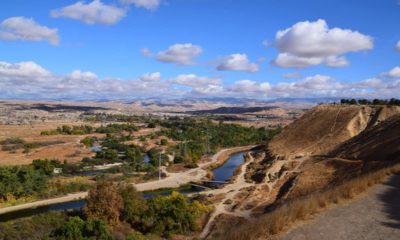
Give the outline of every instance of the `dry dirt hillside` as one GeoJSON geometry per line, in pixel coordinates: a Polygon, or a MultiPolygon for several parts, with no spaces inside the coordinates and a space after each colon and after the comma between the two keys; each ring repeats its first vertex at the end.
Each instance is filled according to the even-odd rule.
{"type": "Polygon", "coordinates": [[[269,150],[272,155],[284,159],[303,156],[318,155],[323,155],[329,153],[338,147],[344,142],[356,136],[365,130],[377,125],[383,121],[400,112],[400,107],[396,106],[361,106],[351,105],[347,106],[341,105],[322,105],[314,108],[305,114],[299,119],[285,128],[269,145],[269,150]]]}
{"type": "MultiPolygon", "coordinates": [[[[286,191],[285,198],[296,198],[325,188],[330,185],[336,185],[371,171],[376,170],[400,160],[400,115],[398,107],[389,106],[319,106],[291,125],[272,143],[270,147],[275,147],[285,141],[292,154],[299,155],[299,154],[310,155],[304,159],[299,172],[293,182],[293,186],[286,191]],[[319,134],[314,130],[319,128],[320,138],[314,138],[308,134],[299,135],[299,127],[306,127],[305,120],[310,120],[308,126],[302,130],[319,134]],[[322,121],[330,121],[336,110],[337,119],[332,128],[322,128],[322,121]],[[286,136],[288,139],[282,138],[286,136]]],[[[287,152],[279,154],[288,156],[287,152]]]]}
{"type": "Polygon", "coordinates": [[[355,137],[342,144],[336,149],[329,154],[330,155],[346,159],[370,161],[400,161],[400,114],[391,117],[384,121],[380,124],[367,129],[355,137]]]}
{"type": "Polygon", "coordinates": [[[243,232],[245,236],[253,236],[249,230],[253,224],[269,214],[274,210],[291,202],[309,196],[313,196],[352,180],[396,163],[400,162],[400,106],[367,106],[345,105],[322,105],[314,108],[289,125],[264,148],[253,154],[255,161],[248,164],[246,171],[247,181],[255,183],[253,187],[242,193],[245,197],[236,203],[235,208],[241,208],[248,212],[251,217],[247,223],[243,218],[231,217],[219,228],[219,232],[215,230],[216,237],[225,232],[232,231],[231,237],[239,232],[243,232]],[[232,226],[239,221],[245,221],[240,229],[236,230],[232,226]]]}

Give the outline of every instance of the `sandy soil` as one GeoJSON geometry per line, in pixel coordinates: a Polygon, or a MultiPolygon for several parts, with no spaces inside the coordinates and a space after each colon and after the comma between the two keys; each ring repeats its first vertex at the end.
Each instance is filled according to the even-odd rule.
{"type": "Polygon", "coordinates": [[[301,225],[294,227],[286,233],[279,236],[279,240],[318,240],[322,239],[329,240],[378,240],[376,239],[395,240],[400,239],[400,175],[394,175],[388,179],[385,183],[376,185],[364,195],[346,205],[337,207],[322,213],[311,221],[305,222],[301,225]]]}
{"type": "Polygon", "coordinates": [[[67,160],[67,161],[72,163],[81,161],[82,157],[89,157],[93,155],[93,152],[88,149],[81,144],[80,145],[80,140],[87,136],[96,136],[100,138],[104,134],[76,135],[58,135],[44,136],[40,135],[40,131],[53,130],[64,124],[71,125],[78,125],[85,124],[82,122],[70,122],[68,123],[51,123],[27,125],[0,125],[0,140],[17,137],[23,139],[28,142],[61,142],[56,144],[32,149],[27,153],[24,153],[22,149],[18,150],[14,153],[0,150],[0,165],[13,165],[30,164],[32,160],[40,158],[57,159],[61,161],[67,160]]]}

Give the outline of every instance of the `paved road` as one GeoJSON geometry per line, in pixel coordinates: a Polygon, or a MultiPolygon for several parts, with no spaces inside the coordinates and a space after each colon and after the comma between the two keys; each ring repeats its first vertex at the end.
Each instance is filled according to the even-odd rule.
{"type": "Polygon", "coordinates": [[[376,185],[372,188],[363,196],[344,206],[340,206],[327,211],[319,215],[313,220],[302,225],[295,227],[285,234],[278,238],[282,240],[375,240],[400,240],[400,175],[394,175],[388,179],[385,183],[376,185]]]}

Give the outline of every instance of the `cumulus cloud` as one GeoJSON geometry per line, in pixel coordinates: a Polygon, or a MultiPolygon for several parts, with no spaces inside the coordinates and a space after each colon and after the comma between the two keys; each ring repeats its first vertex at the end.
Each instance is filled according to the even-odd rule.
{"type": "Polygon", "coordinates": [[[286,53],[280,53],[276,58],[271,61],[272,64],[280,67],[287,68],[304,68],[313,65],[317,65],[322,63],[324,59],[317,57],[310,58],[304,57],[300,57],[296,56],[286,53]]]}
{"type": "Polygon", "coordinates": [[[395,48],[396,50],[400,52],[400,40],[399,40],[396,45],[395,48]]]}
{"type": "Polygon", "coordinates": [[[272,84],[265,81],[261,82],[247,79],[234,82],[230,84],[224,84],[221,78],[202,76],[191,74],[182,74],[164,81],[159,72],[146,73],[135,79],[101,78],[95,73],[87,71],[75,70],[68,74],[60,75],[54,73],[32,61],[15,63],[0,62],[0,94],[1,98],[32,99],[131,99],[141,97],[177,97],[181,96],[190,97],[196,96],[227,97],[275,98],[288,97],[294,98],[298,97],[307,98],[322,97],[383,98],[400,97],[400,81],[399,77],[389,78],[371,78],[356,82],[340,81],[331,76],[321,75],[308,76],[292,82],[280,82],[272,84]]]}
{"type": "Polygon", "coordinates": [[[300,78],[301,76],[302,75],[298,72],[292,72],[294,73],[289,73],[283,74],[283,77],[287,79],[291,79],[300,78]]]}
{"type": "Polygon", "coordinates": [[[171,88],[169,83],[160,80],[160,73],[148,73],[137,79],[130,79],[126,80],[109,78],[110,79],[100,79],[95,73],[86,71],[76,70],[66,75],[58,75],[51,72],[34,62],[26,62],[14,63],[0,62],[0,95],[4,98],[16,98],[53,99],[67,98],[74,99],[113,99],[134,98],[148,96],[176,96],[182,93],[171,88]]]}
{"type": "Polygon", "coordinates": [[[101,0],[94,0],[91,2],[86,4],[85,2],[79,1],[74,4],[64,7],[60,9],[52,10],[50,14],[52,17],[57,18],[63,17],[81,21],[87,24],[102,24],[111,25],[116,23],[120,21],[126,14],[126,10],[112,5],[108,5],[101,2],[101,0]]]}
{"type": "Polygon", "coordinates": [[[161,80],[161,76],[160,72],[154,72],[152,73],[146,73],[140,77],[140,80],[146,82],[157,82],[161,80]]]}
{"type": "Polygon", "coordinates": [[[382,74],[384,76],[391,78],[400,78],[400,66],[397,66],[395,67],[389,71],[382,74]]]}
{"type": "Polygon", "coordinates": [[[213,78],[201,76],[198,76],[194,74],[182,74],[168,80],[169,83],[175,84],[191,88],[190,93],[193,95],[205,95],[212,96],[219,95],[224,92],[224,88],[222,85],[222,80],[218,78],[213,78]]]}
{"type": "Polygon", "coordinates": [[[383,81],[383,80],[376,78],[370,78],[359,82],[353,85],[361,87],[376,88],[382,85],[383,81]]]}
{"type": "Polygon", "coordinates": [[[137,7],[139,8],[143,8],[151,10],[158,8],[161,2],[161,0],[120,0],[121,3],[126,4],[133,4],[137,7]]]}
{"type": "Polygon", "coordinates": [[[326,65],[330,67],[342,67],[350,65],[349,61],[344,57],[343,56],[341,57],[334,56],[330,56],[326,58],[326,65]]]}
{"type": "Polygon", "coordinates": [[[249,80],[240,80],[235,82],[232,86],[228,87],[228,92],[239,93],[240,95],[253,96],[261,96],[266,97],[271,89],[271,85],[267,82],[259,83],[255,81],[249,80]]]}
{"type": "Polygon", "coordinates": [[[214,78],[198,76],[194,74],[182,74],[168,80],[171,83],[178,84],[180,85],[192,87],[202,87],[210,85],[220,85],[222,82],[222,80],[218,78],[214,78]]]}
{"type": "Polygon", "coordinates": [[[0,39],[10,41],[18,40],[29,41],[46,41],[53,45],[58,45],[59,43],[58,29],[52,29],[41,25],[37,23],[32,19],[21,17],[12,17],[7,19],[6,19],[0,23],[0,39]]]}
{"type": "Polygon", "coordinates": [[[254,73],[259,71],[259,66],[257,63],[253,63],[249,60],[247,55],[245,54],[235,53],[237,54],[232,54],[223,58],[222,62],[217,66],[217,69],[221,71],[227,70],[238,71],[242,71],[254,73]]]}
{"type": "Polygon", "coordinates": [[[373,48],[373,39],[369,36],[348,29],[334,28],[329,28],[325,20],[320,19],[314,22],[306,21],[297,23],[291,27],[277,32],[275,39],[275,45],[280,53],[277,58],[271,62],[280,67],[290,67],[301,68],[324,63],[329,66],[336,67],[346,66],[350,63],[341,55],[351,52],[356,52],[364,50],[368,50],[373,48]]]}
{"type": "Polygon", "coordinates": [[[32,77],[32,79],[46,78],[52,75],[51,74],[50,72],[34,62],[30,61],[28,62],[22,62],[13,64],[5,62],[0,62],[0,74],[2,78],[3,82],[5,79],[22,78],[27,78],[32,77]]]}
{"type": "MultiPolygon", "coordinates": [[[[202,49],[200,46],[191,44],[192,43],[186,43],[182,44],[175,44],[169,47],[167,50],[158,52],[155,56],[156,59],[162,62],[169,63],[173,63],[179,65],[193,65],[194,63],[194,58],[198,56],[202,53],[202,49]]],[[[148,54],[151,51],[147,51],[148,54]]]]}

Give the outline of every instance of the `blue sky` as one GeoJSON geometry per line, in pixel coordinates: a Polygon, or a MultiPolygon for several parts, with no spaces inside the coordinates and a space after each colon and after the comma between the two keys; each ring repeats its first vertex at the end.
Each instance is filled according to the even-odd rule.
{"type": "Polygon", "coordinates": [[[400,97],[400,2],[396,0],[335,0],[286,0],[89,0],[85,1],[67,0],[50,1],[5,0],[1,2],[0,17],[0,93],[3,98],[49,98],[94,99],[98,98],[177,97],[183,96],[206,97],[224,96],[266,98],[289,97],[400,97]]]}

